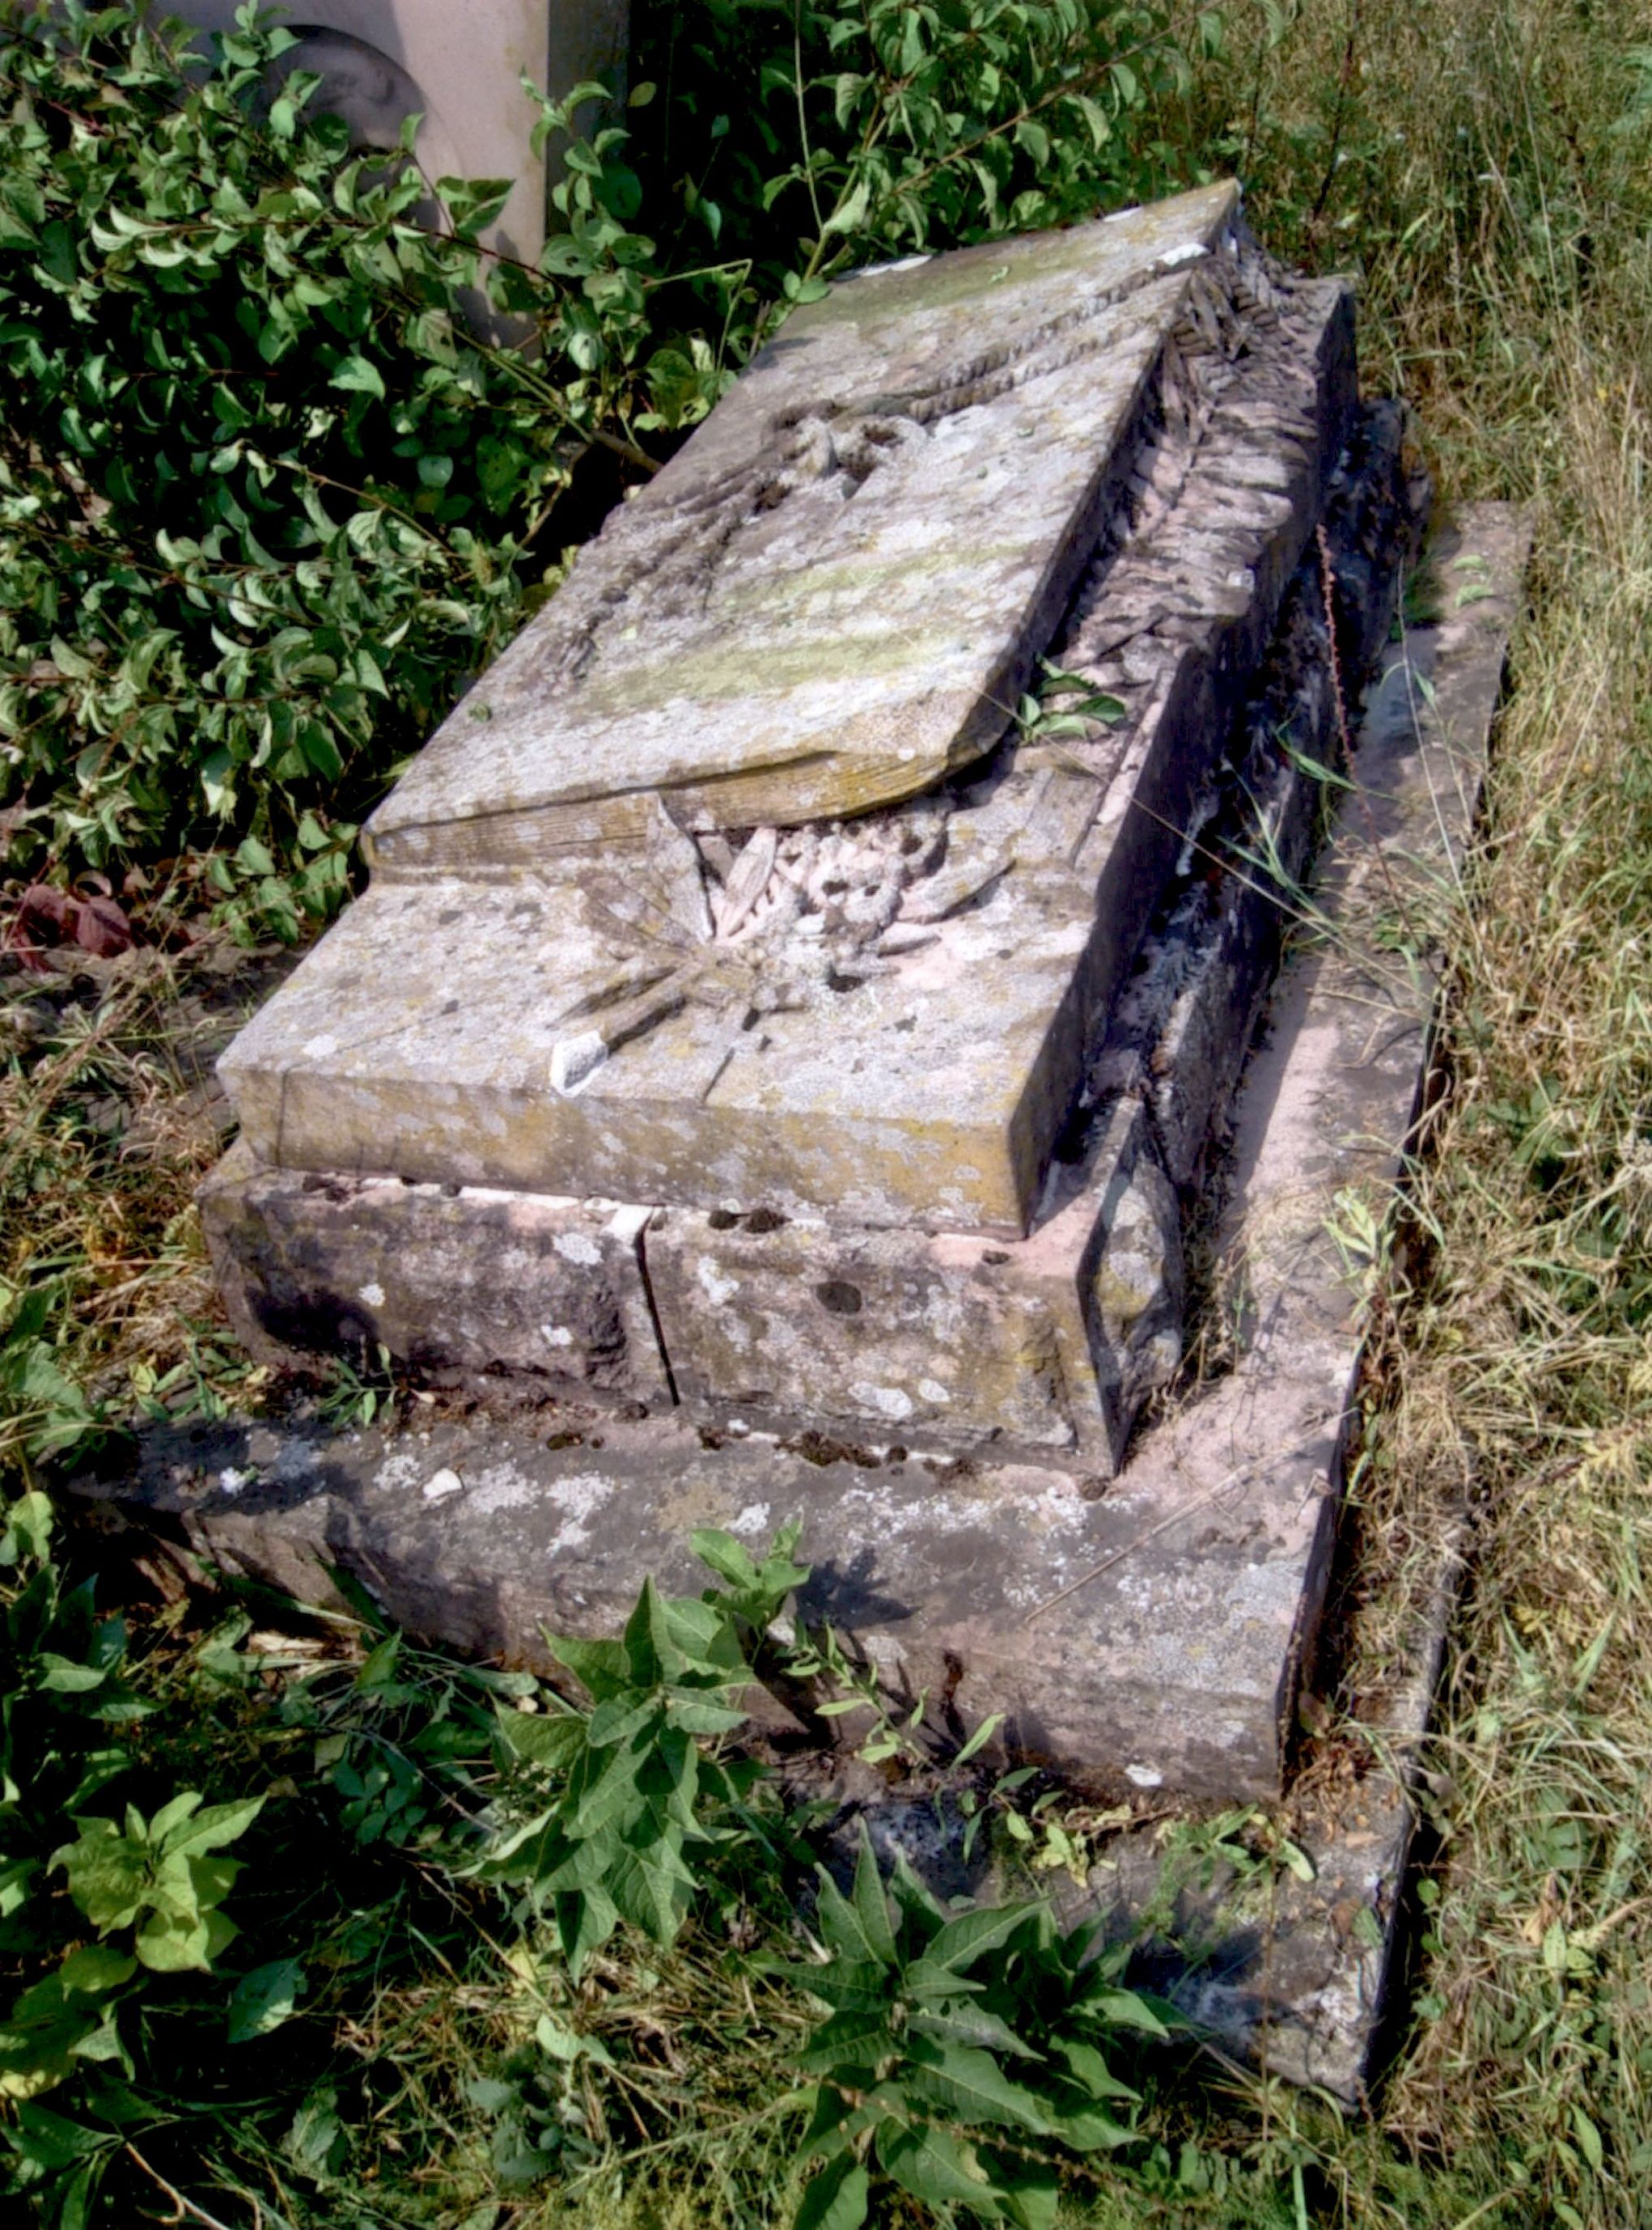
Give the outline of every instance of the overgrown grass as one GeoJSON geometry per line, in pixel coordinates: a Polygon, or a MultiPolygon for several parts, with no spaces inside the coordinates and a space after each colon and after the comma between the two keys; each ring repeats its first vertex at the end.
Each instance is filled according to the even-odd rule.
{"type": "MultiPolygon", "coordinates": [[[[1063,2222],[1424,2226],[1642,2225],[1652,2178],[1652,1617],[1646,1599],[1652,1447],[1652,119],[1641,105],[1652,9],[1531,0],[1358,0],[1263,9],[1232,0],[1229,60],[1193,87],[1180,127],[1212,167],[1244,166],[1258,229],[1286,257],[1360,270],[1366,379],[1417,401],[1443,494],[1515,496],[1534,506],[1531,610],[1519,634],[1482,834],[1456,906],[1447,1099],[1412,1192],[1422,1243],[1385,1273],[1359,1499],[1372,1553],[1433,1512],[1470,1514],[1473,1563],[1430,1764],[1429,1821],[1437,1840],[1417,1991],[1374,2115],[1364,2122],[1208,2062],[1168,2073],[1146,2112],[1154,2159],[1090,2167],[1064,2199],[1063,2222]]],[[[273,2172],[297,2220],[594,2225],[620,2230],[780,2222],[795,2200],[776,2022],[694,1937],[670,1956],[600,1962],[581,1992],[582,2024],[646,2040],[652,2098],[569,2179],[506,2197],[475,2094],[525,2033],[522,1972],[472,1936],[357,1996],[331,2040],[343,2080],[373,2089],[344,2183],[295,2182],[290,2156],[273,2172]]],[[[160,1164],[130,1156],[97,1122],[113,1063],[151,1075],[175,1009],[96,1008],[92,1001],[9,1087],[6,1264],[61,1262],[64,1312],[42,1337],[72,1377],[199,1368],[211,1399],[216,1348],[186,1199],[211,1132],[182,1131],[160,1164]]],[[[218,2198],[225,2220],[252,2223],[250,2201],[218,2198]]]]}
{"type": "Polygon", "coordinates": [[[1633,51],[1652,29],[1648,10],[1457,0],[1412,8],[1357,8],[1316,10],[1258,65],[1253,202],[1263,233],[1284,248],[1361,265],[1366,368],[1417,400],[1444,494],[1516,496],[1534,508],[1531,610],[1516,641],[1481,836],[1456,910],[1449,1096],[1413,1190],[1425,1247],[1387,1275],[1361,1496],[1367,1537],[1379,1548],[1432,1510],[1472,1512],[1473,1562],[1436,1742],[1430,1812],[1440,1845],[1417,2000],[1374,2124],[1321,2142],[1324,2219],[1357,2223],[1642,2224],[1652,2177],[1652,1832],[1646,1763],[1652,1719],[1652,1632],[1645,1599],[1652,1337],[1652,1027],[1644,964],[1652,914],[1652,533],[1645,506],[1651,435],[1643,384],[1652,359],[1652,152],[1633,51]],[[1325,184],[1340,106],[1340,166],[1325,184]]]}

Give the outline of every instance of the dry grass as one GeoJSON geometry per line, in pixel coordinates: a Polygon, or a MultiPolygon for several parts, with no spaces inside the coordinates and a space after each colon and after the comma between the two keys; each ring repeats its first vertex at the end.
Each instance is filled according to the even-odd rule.
{"type": "Polygon", "coordinates": [[[1343,167],[1314,224],[1352,8],[1320,10],[1262,65],[1256,197],[1263,232],[1334,261],[1356,255],[1364,267],[1366,367],[1417,399],[1445,493],[1513,495],[1533,504],[1536,530],[1531,610],[1516,641],[1481,841],[1456,908],[1450,1096],[1438,1113],[1415,1197],[1426,1267],[1389,1275],[1361,1492],[1369,1538],[1383,1546],[1456,1509],[1473,1511],[1474,1557],[1432,1763],[1440,1854],[1415,2015],[1372,2129],[1317,2143],[1327,2220],[1641,2226],[1652,2208],[1652,1619],[1645,1589],[1652,1514],[1652,518],[1648,512],[1652,356],[1652,118],[1625,123],[1638,83],[1629,50],[1652,37],[1652,12],[1510,0],[1366,1],[1342,126],[1343,167]]]}

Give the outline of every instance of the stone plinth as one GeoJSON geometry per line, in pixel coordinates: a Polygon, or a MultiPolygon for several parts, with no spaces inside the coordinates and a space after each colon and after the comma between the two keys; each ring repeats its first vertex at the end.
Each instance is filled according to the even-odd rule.
{"type": "Polygon", "coordinates": [[[640,1241],[648,1211],[558,1198],[268,1170],[236,1144],[200,1192],[202,1220],[222,1294],[238,1332],[254,1354],[279,1362],[297,1350],[373,1362],[381,1346],[412,1369],[538,1382],[545,1391],[668,1405],[672,1395],[644,1277],[640,1241]]]}
{"type": "Polygon", "coordinates": [[[1065,1172],[1064,1196],[1029,1239],[1000,1242],[981,1234],[846,1231],[820,1221],[785,1221],[772,1215],[662,1209],[646,1236],[649,1275],[666,1351],[680,1359],[678,1395],[716,1417],[832,1434],[890,1435],[917,1445],[977,1452],[1070,1454],[1110,1475],[1144,1394],[1171,1377],[1180,1355],[1182,1273],[1179,1203],[1159,1168],[1140,1108],[1114,1109],[1078,1169],[1065,1172]]]}

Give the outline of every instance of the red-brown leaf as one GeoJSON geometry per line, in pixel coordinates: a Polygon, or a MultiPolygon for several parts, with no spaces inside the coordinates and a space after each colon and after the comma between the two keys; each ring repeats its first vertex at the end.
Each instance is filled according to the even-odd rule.
{"type": "Polygon", "coordinates": [[[74,924],[75,940],[81,948],[95,957],[110,957],[131,949],[135,939],[125,910],[112,897],[96,896],[80,901],[74,924]]]}

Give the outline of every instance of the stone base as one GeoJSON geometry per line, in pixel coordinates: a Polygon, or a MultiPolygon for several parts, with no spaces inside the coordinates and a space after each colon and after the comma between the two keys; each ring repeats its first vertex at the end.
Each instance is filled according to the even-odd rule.
{"type": "Polygon", "coordinates": [[[1302,1669],[1311,1659],[1330,1570],[1345,1426],[1353,1405],[1363,1335],[1358,1294],[1337,1241],[1354,1207],[1380,1223],[1392,1201],[1427,1057],[1435,986],[1427,970],[1394,965],[1392,894],[1437,877],[1461,853],[1472,822],[1527,543],[1522,518],[1506,506],[1470,506],[1436,545],[1444,616],[1394,648],[1372,696],[1354,764],[1360,793],[1347,801],[1315,901],[1330,926],[1286,967],[1236,1103],[1220,1244],[1220,1290],[1231,1294],[1236,1364],[1139,1434],[1116,1485],[1083,1467],[913,1456],[890,1429],[841,1441],[697,1428],[684,1417],[543,1412],[531,1428],[440,1415],[391,1434],[208,1424],[147,1435],[137,1495],[181,1517],[203,1554],[314,1598],[342,1563],[412,1629],[493,1654],[543,1662],[539,1627],[615,1632],[646,1574],[677,1589],[703,1584],[686,1544],[694,1525],[723,1524],[756,1542],[795,1517],[815,1573],[802,1608],[838,1625],[903,1698],[926,1693],[968,1723],[1005,1710],[1012,1747],[1090,1783],[1250,1796],[1278,1789],[1302,1669]]]}
{"type": "Polygon", "coordinates": [[[1178,1201],[1159,1167],[1143,1111],[1122,1102],[1108,1113],[1069,1182],[1070,1196],[1024,1241],[977,1234],[856,1231],[775,1216],[660,1210],[646,1237],[647,1260],[665,1348],[679,1363],[678,1395],[700,1415],[796,1432],[898,1436],[906,1443],[988,1458],[1072,1459],[1111,1476],[1146,1392],[1171,1376],[1179,1357],[1183,1279],[1178,1201]]]}

